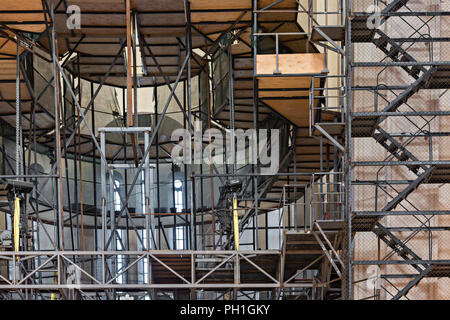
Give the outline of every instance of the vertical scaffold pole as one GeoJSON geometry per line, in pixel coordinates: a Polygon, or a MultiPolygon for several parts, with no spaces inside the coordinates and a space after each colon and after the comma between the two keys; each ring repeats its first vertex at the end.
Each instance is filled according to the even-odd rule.
{"type": "Polygon", "coordinates": [[[58,244],[58,249],[64,250],[64,218],[62,214],[63,212],[62,184],[61,155],[60,128],[59,90],[60,90],[58,71],[58,58],[56,52],[56,34],[55,27],[54,4],[54,0],[51,0],[50,13],[52,21],[51,34],[52,46],[52,53],[54,90],[54,117],[55,121],[56,161],[56,171],[58,176],[56,179],[57,210],[57,216],[58,228],[57,226],[59,243],[58,244]]]}

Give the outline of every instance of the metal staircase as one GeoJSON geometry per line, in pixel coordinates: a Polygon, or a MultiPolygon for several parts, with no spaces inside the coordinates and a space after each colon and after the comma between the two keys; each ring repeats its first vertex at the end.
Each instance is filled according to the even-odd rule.
{"type": "MultiPolygon", "coordinates": [[[[386,57],[390,58],[394,62],[416,62],[416,60],[410,55],[399,45],[379,29],[376,29],[375,34],[379,36],[379,38],[374,38],[372,42],[382,51],[385,53],[386,57]]],[[[427,72],[424,66],[418,65],[416,66],[401,66],[407,73],[417,80],[421,72],[427,72]]]]}
{"type": "MultiPolygon", "coordinates": [[[[421,258],[416,254],[405,244],[396,237],[386,228],[379,223],[378,222],[373,230],[376,235],[401,257],[406,260],[421,260],[421,258]]],[[[424,266],[424,268],[417,264],[411,264],[417,271],[421,272],[426,269],[427,266],[424,266]]]]}
{"type": "MultiPolygon", "coordinates": [[[[379,133],[374,134],[375,140],[381,145],[391,154],[399,161],[420,161],[416,157],[407,150],[405,146],[400,143],[387,132],[379,127],[377,129],[379,133]]],[[[423,169],[425,172],[428,168],[424,165],[418,164],[412,165],[407,164],[406,166],[413,172],[418,175],[420,169],[423,169]]]]}

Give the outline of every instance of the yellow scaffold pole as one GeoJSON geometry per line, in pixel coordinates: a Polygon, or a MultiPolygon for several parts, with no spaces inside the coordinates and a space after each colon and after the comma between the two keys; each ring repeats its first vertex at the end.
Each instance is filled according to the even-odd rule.
{"type": "Polygon", "coordinates": [[[20,236],[19,232],[20,214],[20,200],[17,196],[15,199],[14,208],[14,248],[15,252],[18,252],[19,250],[19,246],[20,236]]]}
{"type": "Polygon", "coordinates": [[[234,230],[235,249],[235,250],[239,250],[239,228],[238,219],[237,202],[237,198],[235,194],[233,197],[233,212],[234,230]]]}

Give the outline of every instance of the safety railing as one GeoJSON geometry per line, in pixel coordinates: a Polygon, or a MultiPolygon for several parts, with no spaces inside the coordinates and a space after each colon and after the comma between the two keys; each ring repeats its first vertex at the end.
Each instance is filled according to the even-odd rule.
{"type": "Polygon", "coordinates": [[[321,172],[312,174],[309,183],[295,184],[288,184],[284,185],[279,207],[279,239],[281,244],[282,236],[286,230],[295,230],[302,229],[306,232],[312,229],[316,221],[343,221],[344,217],[344,212],[343,208],[344,200],[344,185],[342,172],[321,172]],[[302,195],[297,198],[296,195],[302,195]],[[294,194],[293,198],[290,197],[294,194]]]}
{"type": "Polygon", "coordinates": [[[343,214],[344,214],[343,206],[344,200],[344,191],[343,172],[329,172],[327,173],[316,173],[311,176],[311,189],[310,204],[311,208],[310,221],[310,226],[314,225],[314,222],[319,221],[342,221],[344,218],[343,214]]]}
{"type": "Polygon", "coordinates": [[[307,30],[305,24],[306,22],[300,14],[300,25],[310,33],[311,33],[313,28],[317,26],[332,25],[342,25],[344,22],[344,0],[299,0],[299,11],[307,13],[307,30]],[[302,20],[305,22],[302,24],[302,20]]]}
{"type": "MultiPolygon", "coordinates": [[[[303,221],[306,221],[307,212],[309,212],[309,206],[305,198],[306,192],[307,192],[308,184],[285,184],[283,188],[282,194],[280,200],[279,211],[278,223],[279,221],[279,244],[281,248],[283,240],[283,235],[286,230],[290,230],[292,229],[297,230],[299,226],[297,211],[299,207],[303,207],[303,221]],[[298,199],[295,197],[297,190],[301,193],[303,189],[303,194],[304,196],[298,199]],[[294,193],[294,199],[290,198],[292,193],[294,193]],[[290,189],[294,189],[293,192],[290,189]]],[[[301,220],[299,225],[305,229],[305,224],[301,225],[301,220]]]]}
{"type": "Polygon", "coordinates": [[[323,112],[335,112],[338,116],[338,122],[344,123],[344,111],[346,98],[345,81],[345,75],[318,75],[312,77],[309,95],[309,134],[312,135],[315,127],[321,123],[321,119],[320,114],[323,112]]]}
{"type": "MultiPolygon", "coordinates": [[[[283,52],[280,53],[280,37],[282,42],[286,38],[290,39],[285,42],[290,41],[300,40],[300,37],[305,40],[308,36],[308,32],[259,32],[253,34],[254,38],[254,50],[255,56],[259,54],[275,54],[275,67],[273,71],[273,75],[281,75],[282,73],[280,69],[280,54],[283,54],[283,52]],[[267,45],[262,41],[267,40],[267,45]]],[[[258,72],[257,68],[255,68],[255,74],[260,76],[265,75],[258,72]]],[[[295,76],[295,74],[290,72],[289,75],[291,76],[295,76]]]]}

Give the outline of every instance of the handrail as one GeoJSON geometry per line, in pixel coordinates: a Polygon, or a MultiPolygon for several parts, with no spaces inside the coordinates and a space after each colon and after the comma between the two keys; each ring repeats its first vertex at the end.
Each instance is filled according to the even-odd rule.
{"type": "Polygon", "coordinates": [[[312,129],[315,124],[314,114],[314,110],[335,110],[343,112],[345,105],[340,105],[333,107],[328,107],[328,99],[331,98],[339,99],[339,102],[345,101],[346,94],[344,85],[330,88],[325,86],[321,87],[315,87],[315,79],[320,78],[330,79],[331,78],[337,78],[335,79],[345,78],[345,75],[318,75],[318,76],[312,76],[309,95],[309,135],[312,136],[312,129]],[[315,107],[315,99],[325,99],[325,108],[321,107],[315,107]],[[328,90],[333,90],[338,91],[344,94],[339,94],[335,96],[331,96],[328,94],[328,90]],[[324,95],[319,96],[315,96],[314,93],[316,91],[327,91],[324,95]]]}
{"type": "Polygon", "coordinates": [[[293,205],[294,207],[294,214],[297,214],[296,209],[297,205],[303,205],[305,209],[304,214],[303,228],[305,232],[312,230],[315,222],[319,220],[342,221],[344,212],[341,208],[336,208],[328,218],[313,208],[318,205],[321,207],[324,205],[334,205],[338,206],[343,204],[344,189],[343,172],[319,172],[317,173],[312,173],[309,183],[293,184],[284,184],[282,194],[279,203],[279,218],[278,216],[279,239],[281,245],[281,238],[287,228],[297,230],[295,227],[285,223],[285,212],[287,207],[293,205]],[[305,192],[303,196],[303,202],[298,202],[299,199],[294,200],[286,198],[287,188],[298,187],[304,188],[305,192]],[[314,188],[320,185],[321,187],[325,186],[325,191],[321,190],[319,192],[315,192],[314,188]],[[322,182],[325,177],[328,181],[322,182]]]}

